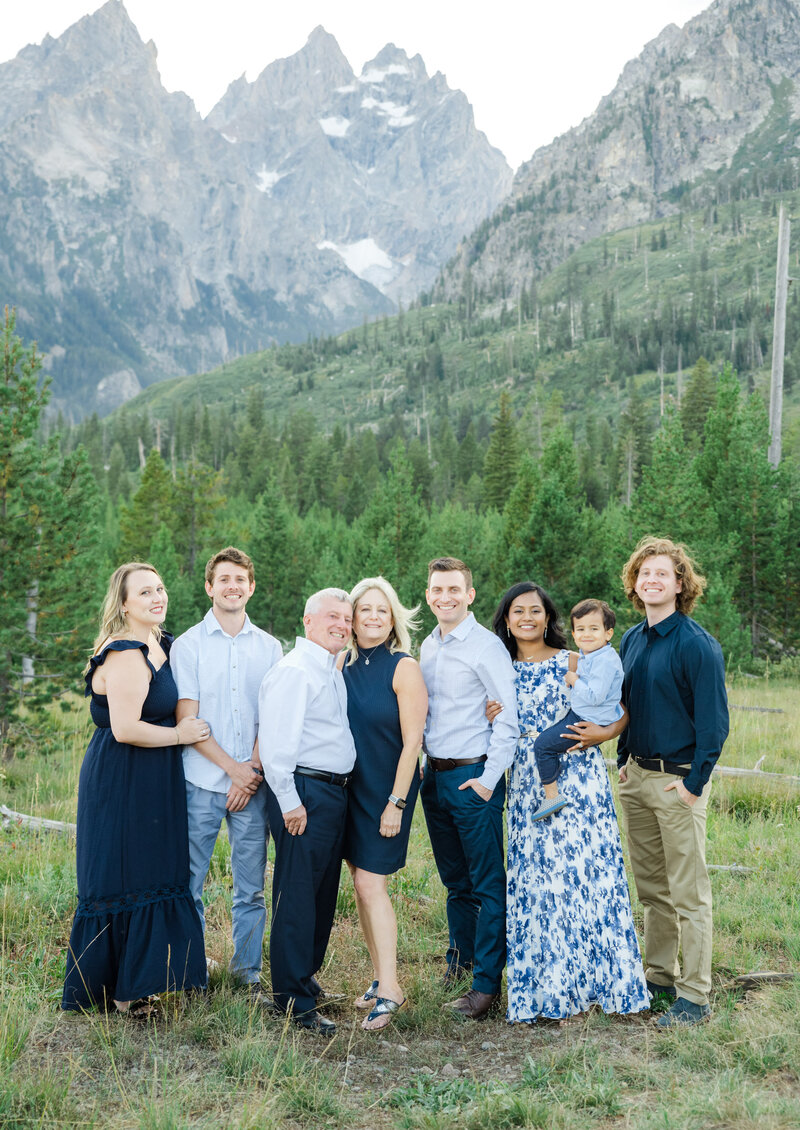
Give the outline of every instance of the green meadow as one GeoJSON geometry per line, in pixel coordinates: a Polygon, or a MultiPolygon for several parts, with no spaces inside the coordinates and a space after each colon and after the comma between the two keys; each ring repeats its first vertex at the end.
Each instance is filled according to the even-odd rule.
{"type": "MultiPolygon", "coordinates": [[[[101,1127],[173,1130],[182,1127],[482,1128],[746,1128],[795,1130],[800,1123],[800,977],[745,991],[735,978],[758,971],[800,973],[800,782],[715,776],[708,826],[708,863],[750,869],[712,872],[715,908],[713,1017],[708,1025],[671,1034],[655,1031],[650,1013],[627,1019],[592,1012],[567,1023],[508,1027],[501,1013],[478,1025],[460,1021],[441,1010],[449,994],[441,984],[446,936],[444,902],[420,811],[416,814],[408,867],[391,880],[399,920],[401,975],[410,1004],[383,1033],[364,1033],[352,1001],[372,980],[348,876],[343,874],[333,938],[320,979],[331,996],[325,1007],[339,1029],[331,1042],[295,1030],[253,1006],[223,972],[230,952],[230,867],[227,841],[220,837],[208,881],[208,954],[217,964],[207,998],[168,998],[165,1020],[141,1024],[118,1016],[62,1014],[59,1009],[64,953],[76,897],[73,838],[67,834],[26,830],[12,824],[0,833],[0,1127],[101,1127]]],[[[761,757],[766,772],[800,776],[800,697],[797,682],[764,677],[738,680],[730,688],[732,732],[721,763],[751,769],[761,757]]],[[[86,707],[79,703],[67,714],[52,715],[47,751],[6,762],[0,771],[0,800],[14,811],[73,822],[78,774],[89,731],[86,707]]]]}

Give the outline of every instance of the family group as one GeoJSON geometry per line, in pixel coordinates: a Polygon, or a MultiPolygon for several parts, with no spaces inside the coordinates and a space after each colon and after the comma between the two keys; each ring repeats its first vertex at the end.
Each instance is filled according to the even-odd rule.
{"type": "Polygon", "coordinates": [[[351,592],[329,587],[307,598],[302,635],[288,654],[245,613],[255,586],[253,562],[232,546],[212,556],[204,576],[210,607],[203,620],[173,641],[163,630],[168,596],[155,568],[139,561],[120,566],[111,579],[85,681],[95,729],[79,775],[77,852],[78,903],[69,943],[63,1009],[117,1009],[137,1019],[156,1015],[162,991],[206,989],[203,892],[222,821],[231,842],[233,975],[256,1003],[321,1036],[335,1033],[319,982],[335,914],[342,859],[348,864],[374,979],[355,1002],[367,1031],[384,1028],[407,1001],[398,977],[396,920],[386,879],[404,866],[415,803],[420,796],[436,866],[447,893],[448,946],[442,975],[454,998],[445,1007],[464,1020],[480,1021],[499,1005],[503,970],[507,969],[507,1021],[564,1020],[594,1007],[621,1015],[642,1012],[659,996],[668,1007],[655,1020],[661,1028],[696,1023],[709,1016],[712,935],[711,894],[705,860],[705,825],[711,773],[729,730],[723,659],[719,644],[689,615],[705,583],[684,547],[662,537],[642,539],[622,571],[625,594],[644,618],[612,649],[615,614],[602,600],[581,600],[570,614],[574,653],[549,594],[531,581],[513,585],[501,599],[489,630],[469,610],[476,596],[469,567],[454,557],[431,561],[425,597],[437,623],[415,659],[409,654],[417,609],[406,609],[384,577],[364,578],[351,592]],[[644,967],[634,927],[610,782],[599,745],[618,736],[619,793],[636,887],[644,912],[644,967]],[[261,960],[267,916],[264,891],[269,832],[275,846],[269,943],[271,995],[261,985],[261,960]]]}

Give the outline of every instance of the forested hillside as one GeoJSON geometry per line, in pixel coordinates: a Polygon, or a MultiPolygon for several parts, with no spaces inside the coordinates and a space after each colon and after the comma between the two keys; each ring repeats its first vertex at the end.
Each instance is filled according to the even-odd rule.
{"type": "Polygon", "coordinates": [[[784,463],[775,471],[767,462],[766,388],[771,340],[777,197],[724,203],[591,242],[516,301],[467,287],[458,304],[431,304],[428,297],[405,312],[336,337],[268,350],[207,374],[156,385],[107,420],[90,419],[62,438],[65,453],[84,443],[107,502],[104,536],[108,564],[129,557],[150,557],[163,569],[170,588],[172,626],[181,629],[204,608],[200,569],[211,547],[232,539],[256,557],[259,584],[252,605],[257,621],[286,638],[297,628],[302,594],[325,584],[351,585],[363,574],[382,570],[411,604],[423,596],[426,561],[441,551],[465,556],[476,572],[477,615],[487,618],[505,584],[529,576],[549,587],[563,609],[589,593],[606,598],[621,614],[622,628],[632,621],[619,587],[619,570],[635,539],[650,529],[687,541],[711,581],[698,616],[721,638],[730,661],[749,668],[793,655],[797,636],[800,522],[798,470],[798,297],[792,294],[787,339],[784,463]]]}

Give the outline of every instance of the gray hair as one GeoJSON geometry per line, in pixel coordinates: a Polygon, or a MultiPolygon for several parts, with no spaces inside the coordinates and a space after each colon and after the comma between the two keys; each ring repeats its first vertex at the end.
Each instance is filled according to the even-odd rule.
{"type": "Polygon", "coordinates": [[[333,599],[344,603],[351,604],[350,596],[345,590],[333,587],[329,587],[321,590],[313,594],[307,599],[304,610],[304,617],[308,615],[312,615],[319,611],[319,608],[322,602],[327,599],[333,599]]]}

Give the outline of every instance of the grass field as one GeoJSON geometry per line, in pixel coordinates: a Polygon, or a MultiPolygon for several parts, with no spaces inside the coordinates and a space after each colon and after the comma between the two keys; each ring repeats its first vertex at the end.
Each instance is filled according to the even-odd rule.
{"type": "MultiPolygon", "coordinates": [[[[327,1006],[339,1032],[329,1043],[288,1028],[253,1008],[223,973],[214,975],[208,1000],[170,1000],[167,1020],[157,1025],[134,1025],[117,1016],[76,1016],[58,1012],[65,948],[75,902],[74,841],[66,836],[12,828],[0,833],[0,1127],[131,1127],[155,1130],[200,1127],[490,1128],[515,1127],[745,1128],[796,1130],[800,1123],[800,979],[743,994],[733,983],[734,976],[759,970],[800,971],[800,786],[720,777],[713,786],[708,832],[708,863],[755,868],[751,873],[712,872],[715,912],[713,1017],[708,1025],[674,1034],[655,1031],[650,1014],[628,1019],[591,1013],[567,1023],[508,1027],[500,1014],[479,1025],[459,1021],[440,1010],[448,995],[440,985],[446,939],[444,901],[420,812],[415,819],[408,867],[391,881],[399,920],[401,973],[410,1005],[382,1035],[363,1033],[351,1001],[372,980],[348,878],[343,877],[334,934],[321,980],[329,992],[344,995],[327,1006]]],[[[722,763],[749,768],[764,754],[766,771],[800,775],[800,699],[797,683],[749,678],[731,687],[732,732],[722,763]]],[[[77,777],[88,731],[82,706],[52,724],[61,727],[54,754],[15,761],[0,771],[0,799],[14,810],[74,821],[77,777]]],[[[219,839],[208,882],[208,954],[224,966],[230,951],[230,884],[228,843],[219,839]]]]}

